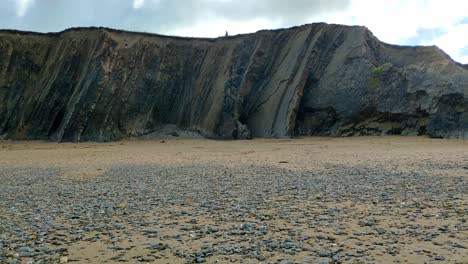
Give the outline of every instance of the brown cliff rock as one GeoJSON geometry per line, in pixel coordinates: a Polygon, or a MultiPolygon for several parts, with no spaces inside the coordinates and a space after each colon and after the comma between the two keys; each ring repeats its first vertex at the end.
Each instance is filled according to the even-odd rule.
{"type": "Polygon", "coordinates": [[[200,131],[204,136],[218,138],[283,137],[298,135],[384,135],[389,134],[420,135],[427,134],[434,137],[468,138],[468,70],[466,66],[456,63],[437,47],[401,47],[380,43],[367,28],[324,24],[320,23],[280,30],[262,31],[252,34],[212,39],[171,37],[151,34],[128,32],[104,28],[80,28],[46,34],[0,30],[0,134],[7,138],[20,139],[50,139],[56,141],[116,140],[155,132],[161,125],[174,124],[181,129],[200,131]]]}

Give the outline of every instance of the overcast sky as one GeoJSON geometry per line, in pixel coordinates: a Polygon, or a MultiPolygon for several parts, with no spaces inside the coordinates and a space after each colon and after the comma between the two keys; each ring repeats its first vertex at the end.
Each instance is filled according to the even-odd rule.
{"type": "Polygon", "coordinates": [[[290,0],[0,0],[0,28],[5,28],[46,32],[59,31],[70,27],[85,26],[103,26],[122,29],[173,35],[211,37],[222,36],[227,29],[231,35],[241,33],[254,32],[258,30],[287,27],[308,23],[321,22],[367,26],[379,39],[388,43],[410,45],[437,45],[459,62],[468,63],[468,0],[290,0]]]}

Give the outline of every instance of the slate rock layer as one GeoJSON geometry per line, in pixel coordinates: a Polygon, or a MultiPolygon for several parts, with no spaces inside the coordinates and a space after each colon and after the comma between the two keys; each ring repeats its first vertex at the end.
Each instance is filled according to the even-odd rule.
{"type": "Polygon", "coordinates": [[[0,31],[0,136],[13,139],[47,139],[57,141],[99,141],[116,140],[154,132],[162,125],[173,124],[182,129],[200,131],[204,136],[216,138],[287,137],[298,135],[331,135],[336,136],[401,134],[406,135],[426,135],[444,138],[468,138],[468,67],[455,62],[437,47],[402,47],[381,43],[366,27],[355,27],[320,23],[286,29],[262,31],[250,34],[211,39],[171,37],[152,34],[129,32],[103,28],[76,28],[57,33],[46,34],[6,30],[0,31]]]}

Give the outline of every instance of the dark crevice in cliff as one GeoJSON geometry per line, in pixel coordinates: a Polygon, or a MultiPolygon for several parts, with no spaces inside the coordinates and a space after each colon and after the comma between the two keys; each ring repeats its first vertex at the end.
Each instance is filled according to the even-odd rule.
{"type": "Polygon", "coordinates": [[[50,138],[56,138],[56,133],[57,133],[60,126],[61,125],[65,114],[63,110],[60,110],[57,114],[53,120],[53,122],[51,128],[49,129],[48,136],[50,138]]]}

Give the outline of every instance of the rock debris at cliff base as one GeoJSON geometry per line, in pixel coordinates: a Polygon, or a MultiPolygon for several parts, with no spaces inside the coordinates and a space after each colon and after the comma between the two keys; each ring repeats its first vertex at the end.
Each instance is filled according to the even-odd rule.
{"type": "Polygon", "coordinates": [[[215,39],[185,38],[122,31],[104,28],[76,28],[57,33],[45,34],[4,30],[0,32],[0,137],[14,139],[46,139],[56,141],[112,141],[155,133],[164,125],[175,125],[180,129],[200,132],[204,137],[227,139],[242,139],[254,137],[284,138],[299,135],[355,136],[360,135],[426,135],[439,138],[468,138],[468,68],[457,63],[437,47],[402,47],[382,43],[365,27],[334,25],[320,23],[285,29],[260,31],[256,33],[215,39]]]}
{"type": "Polygon", "coordinates": [[[380,138],[366,137],[337,139],[257,140],[242,142],[197,140],[135,141],[100,144],[63,144],[28,142],[0,142],[0,263],[49,263],[53,262],[98,263],[333,263],[437,262],[464,263],[468,254],[468,234],[466,214],[468,204],[467,189],[467,146],[465,141],[435,140],[423,138],[380,138]]]}

